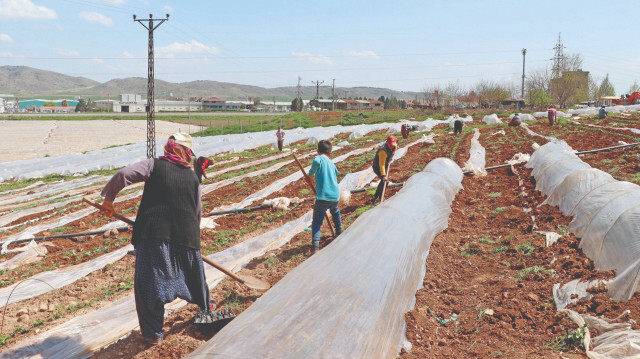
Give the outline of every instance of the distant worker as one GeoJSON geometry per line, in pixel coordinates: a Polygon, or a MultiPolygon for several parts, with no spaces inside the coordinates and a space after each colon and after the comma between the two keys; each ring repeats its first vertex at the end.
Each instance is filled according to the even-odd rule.
{"type": "Polygon", "coordinates": [[[606,118],[607,114],[606,110],[604,105],[599,109],[599,113],[598,117],[599,119],[603,119],[606,118]]]}
{"type": "Polygon", "coordinates": [[[397,141],[394,135],[389,135],[384,143],[377,148],[372,167],[374,172],[380,179],[375,195],[371,202],[374,203],[381,200],[384,183],[388,180],[387,177],[389,166],[397,149],[397,141]]]}
{"type": "Polygon", "coordinates": [[[282,151],[284,142],[284,136],[285,134],[281,126],[278,129],[277,133],[276,131],[277,141],[277,145],[280,152],[282,151]]]}
{"type": "Polygon", "coordinates": [[[557,111],[553,106],[548,109],[548,117],[549,125],[552,126],[553,126],[554,122],[557,118],[557,111]]]}
{"type": "Polygon", "coordinates": [[[101,194],[104,198],[102,214],[110,218],[114,214],[113,203],[116,196],[124,187],[137,182],[145,182],[143,193],[133,229],[131,241],[135,249],[134,295],[139,325],[143,337],[147,343],[152,345],[161,343],[163,339],[164,305],[178,298],[197,304],[203,312],[211,309],[209,290],[206,280],[200,246],[201,195],[199,182],[196,173],[191,169],[192,139],[190,135],[185,133],[174,133],[169,139],[164,147],[164,155],[159,158],[149,158],[122,168],[107,183],[101,194]]]}
{"type": "Polygon", "coordinates": [[[194,170],[201,184],[203,176],[206,180],[207,176],[206,173],[206,169],[212,165],[213,164],[213,160],[212,159],[201,156],[194,160],[193,167],[194,165],[194,170]]]}
{"type": "Polygon", "coordinates": [[[457,135],[461,133],[464,125],[463,121],[456,115],[455,114],[454,127],[454,134],[457,135]]]}
{"type": "Polygon", "coordinates": [[[522,122],[520,118],[518,113],[516,113],[513,117],[508,124],[508,125],[512,127],[516,127],[520,126],[522,122]]]}
{"type": "Polygon", "coordinates": [[[414,125],[404,124],[401,127],[401,132],[403,139],[407,139],[409,137],[409,133],[416,130],[418,126],[414,125]]]}
{"type": "Polygon", "coordinates": [[[319,250],[320,231],[327,209],[331,214],[335,229],[335,236],[342,234],[342,224],[338,204],[340,193],[337,179],[338,171],[335,165],[328,156],[332,150],[332,145],[330,141],[326,140],[322,140],[318,142],[317,155],[314,159],[311,167],[309,171],[309,175],[315,176],[316,192],[316,201],[314,207],[312,219],[312,254],[319,250]]]}

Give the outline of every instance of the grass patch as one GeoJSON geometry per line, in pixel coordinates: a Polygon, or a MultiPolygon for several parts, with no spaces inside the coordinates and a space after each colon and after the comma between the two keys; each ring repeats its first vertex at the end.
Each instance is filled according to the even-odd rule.
{"type": "Polygon", "coordinates": [[[632,175],[629,179],[630,182],[636,183],[640,184],[640,173],[635,173],[637,174],[632,175]]]}
{"type": "Polygon", "coordinates": [[[503,212],[508,208],[505,207],[499,207],[497,208],[490,213],[492,214],[497,214],[503,212]]]}

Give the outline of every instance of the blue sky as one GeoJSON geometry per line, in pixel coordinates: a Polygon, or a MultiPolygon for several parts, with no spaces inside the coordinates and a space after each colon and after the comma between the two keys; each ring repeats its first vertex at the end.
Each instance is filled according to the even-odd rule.
{"type": "Polygon", "coordinates": [[[464,87],[469,87],[484,79],[520,86],[522,67],[522,48],[527,48],[526,71],[550,68],[553,49],[561,32],[566,53],[579,53],[584,57],[583,68],[599,80],[608,73],[618,94],[625,93],[636,80],[640,81],[640,51],[635,34],[640,1],[562,1],[556,0],[512,1],[489,0],[357,1],[223,1],[87,0],[0,0],[0,65],[23,65],[101,81],[119,78],[147,76],[147,31],[131,18],[133,14],[145,20],[151,12],[158,19],[170,13],[170,19],[154,31],[156,78],[173,82],[211,80],[267,87],[295,86],[299,75],[306,86],[317,80],[329,86],[334,78],[338,87],[372,86],[405,91],[420,91],[428,86],[457,82],[464,87]]]}

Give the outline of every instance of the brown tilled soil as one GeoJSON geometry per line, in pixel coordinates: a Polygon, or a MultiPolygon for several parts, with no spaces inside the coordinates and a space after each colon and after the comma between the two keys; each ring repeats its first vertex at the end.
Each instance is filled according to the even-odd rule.
{"type": "MultiPolygon", "coordinates": [[[[526,358],[585,358],[584,350],[576,347],[553,348],[551,342],[578,327],[556,311],[551,286],[575,279],[612,279],[614,272],[598,272],[578,247],[580,240],[566,231],[570,218],[562,215],[556,207],[539,206],[545,199],[535,188],[535,181],[523,165],[490,171],[487,177],[464,176],[462,189],[454,200],[448,228],[434,239],[426,264],[424,287],[417,292],[415,308],[406,314],[407,337],[413,348],[398,355],[403,358],[526,358]],[[553,231],[564,235],[556,244],[546,248],[544,237],[534,231],[553,231]]],[[[35,298],[7,306],[2,334],[15,334],[7,340],[6,347],[132,293],[134,257],[127,257],[70,285],[35,298]],[[28,317],[16,318],[21,309],[28,311],[28,317]]],[[[155,346],[145,345],[138,331],[96,353],[95,358],[181,358],[215,335],[221,325],[194,325],[195,305],[188,305],[169,314],[165,321],[165,342],[155,346]]],[[[218,228],[202,232],[203,251],[220,250],[298,217],[312,208],[312,201],[307,201],[284,212],[265,210],[217,218],[218,228]]],[[[54,240],[48,257],[39,264],[0,274],[0,280],[15,283],[39,271],[77,263],[99,255],[93,249],[110,245],[110,250],[127,244],[131,232],[123,232],[116,238],[99,236],[79,239],[85,241],[54,240]]],[[[456,136],[440,129],[434,145],[417,145],[392,165],[391,181],[403,182],[436,157],[452,157],[461,167],[469,156],[472,125],[467,125],[462,135],[456,136]]],[[[310,233],[302,232],[281,248],[253,260],[241,273],[263,279],[273,285],[310,255],[310,233]]],[[[543,119],[528,125],[533,131],[565,140],[576,149],[585,150],[614,146],[620,141],[635,142],[640,138],[627,131],[601,130],[562,122],[551,129],[543,119]]],[[[487,166],[502,164],[518,152],[532,153],[531,142],[545,144],[543,138],[530,136],[521,128],[508,128],[504,125],[487,126],[476,120],[481,132],[480,142],[487,150],[487,166]],[[502,129],[507,135],[492,134],[502,129]]],[[[610,173],[620,180],[630,180],[640,169],[639,148],[583,155],[583,160],[610,173]]],[[[297,170],[296,166],[288,166],[276,174],[221,188],[204,197],[207,208],[238,201],[268,184],[297,170]]],[[[569,307],[578,312],[613,318],[630,309],[624,319],[640,320],[640,302],[637,295],[628,302],[614,302],[603,293],[595,293],[594,298],[569,307]]],[[[230,307],[239,315],[263,293],[226,279],[210,291],[218,305],[230,307]]],[[[345,229],[355,220],[370,197],[365,193],[353,194],[350,206],[341,209],[345,229]]],[[[373,153],[338,164],[340,175],[367,168],[373,153]]],[[[98,227],[108,221],[97,214],[68,225],[67,233],[98,227]]],[[[304,180],[298,180],[269,197],[303,197],[306,193],[304,180]]],[[[581,123],[639,128],[636,115],[623,121],[583,119],[581,123]]],[[[117,205],[118,210],[135,209],[139,198],[117,205]]],[[[401,146],[422,136],[414,133],[410,139],[400,141],[401,146]]],[[[320,246],[330,245],[332,239],[325,235],[320,246]]],[[[399,190],[391,186],[387,191],[387,199],[399,190]]]]}

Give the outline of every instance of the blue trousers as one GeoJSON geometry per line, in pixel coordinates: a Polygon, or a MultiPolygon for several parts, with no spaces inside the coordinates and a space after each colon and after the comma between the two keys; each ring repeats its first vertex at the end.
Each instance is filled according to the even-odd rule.
{"type": "Polygon", "coordinates": [[[312,245],[315,247],[319,246],[320,234],[320,229],[322,225],[327,209],[329,210],[332,216],[333,221],[336,233],[336,236],[342,232],[342,226],[340,214],[337,201],[332,201],[318,200],[317,198],[314,207],[312,223],[312,245]]]}

